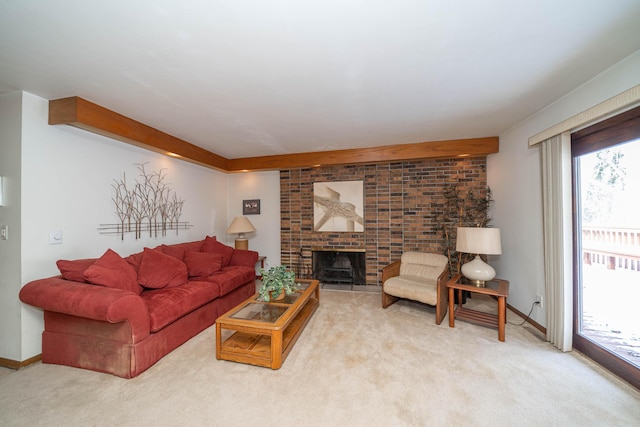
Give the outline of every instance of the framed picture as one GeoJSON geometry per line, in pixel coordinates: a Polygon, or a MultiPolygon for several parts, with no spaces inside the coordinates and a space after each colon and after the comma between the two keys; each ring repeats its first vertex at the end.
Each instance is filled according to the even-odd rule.
{"type": "Polygon", "coordinates": [[[364,205],[363,190],[363,181],[340,181],[336,182],[316,182],[313,187],[314,193],[314,231],[360,232],[364,232],[364,226],[363,209],[364,205]]]}
{"type": "Polygon", "coordinates": [[[260,199],[254,199],[250,200],[243,200],[243,215],[253,215],[260,214],[260,199]]]}

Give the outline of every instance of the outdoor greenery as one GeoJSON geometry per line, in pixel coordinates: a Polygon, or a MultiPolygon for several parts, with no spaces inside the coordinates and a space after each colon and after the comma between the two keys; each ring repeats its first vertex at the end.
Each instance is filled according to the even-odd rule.
{"type": "Polygon", "coordinates": [[[618,192],[624,190],[627,172],[622,160],[624,156],[620,148],[613,150],[608,148],[595,153],[595,163],[591,174],[591,178],[586,186],[585,202],[583,206],[582,219],[586,224],[604,224],[610,222],[612,214],[612,210],[615,205],[615,197],[618,192]]]}

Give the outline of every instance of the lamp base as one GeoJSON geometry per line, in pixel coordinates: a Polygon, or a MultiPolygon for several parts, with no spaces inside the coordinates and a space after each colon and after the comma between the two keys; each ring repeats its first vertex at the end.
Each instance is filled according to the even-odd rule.
{"type": "Polygon", "coordinates": [[[235,249],[244,250],[248,250],[248,239],[236,239],[235,242],[235,249]]]}
{"type": "Polygon", "coordinates": [[[487,264],[477,255],[473,260],[463,265],[461,269],[462,274],[470,281],[470,283],[478,287],[485,287],[485,282],[491,280],[495,277],[495,270],[491,266],[487,264]]]}

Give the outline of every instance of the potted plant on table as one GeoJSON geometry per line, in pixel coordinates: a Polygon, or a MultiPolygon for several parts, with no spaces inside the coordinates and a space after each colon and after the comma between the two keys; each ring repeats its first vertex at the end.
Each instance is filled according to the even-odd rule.
{"type": "Polygon", "coordinates": [[[295,275],[292,271],[287,271],[287,266],[273,266],[268,270],[260,269],[260,273],[262,276],[262,285],[258,291],[258,300],[263,301],[272,301],[282,299],[286,295],[296,292],[298,289],[295,279],[295,275]]]}

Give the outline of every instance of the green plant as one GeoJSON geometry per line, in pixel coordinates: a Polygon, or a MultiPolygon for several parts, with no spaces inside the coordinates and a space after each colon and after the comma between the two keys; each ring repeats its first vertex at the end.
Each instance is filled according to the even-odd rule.
{"type": "Polygon", "coordinates": [[[297,290],[297,285],[295,281],[295,274],[291,271],[287,271],[287,266],[273,266],[268,270],[260,269],[260,273],[262,276],[262,285],[258,291],[259,296],[258,299],[262,301],[269,301],[274,300],[280,296],[283,292],[287,295],[293,293],[297,290]]]}

